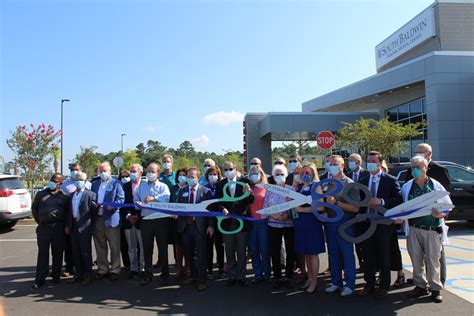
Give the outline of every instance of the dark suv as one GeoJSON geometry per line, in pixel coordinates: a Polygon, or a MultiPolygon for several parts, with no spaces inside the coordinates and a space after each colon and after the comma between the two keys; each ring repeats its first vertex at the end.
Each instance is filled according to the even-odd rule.
{"type": "MultiPolygon", "coordinates": [[[[435,161],[439,164],[447,168],[451,182],[451,198],[455,206],[454,210],[450,212],[449,219],[456,220],[466,220],[472,223],[474,222],[474,170],[465,166],[451,162],[443,161],[435,161]]],[[[409,172],[410,163],[397,163],[389,165],[389,173],[397,178],[400,184],[403,185],[405,181],[406,172],[409,172]]]]}

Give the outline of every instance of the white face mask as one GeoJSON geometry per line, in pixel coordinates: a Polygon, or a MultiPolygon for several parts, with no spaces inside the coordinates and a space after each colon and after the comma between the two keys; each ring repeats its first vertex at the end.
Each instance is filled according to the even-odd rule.
{"type": "Polygon", "coordinates": [[[163,164],[163,168],[166,170],[168,170],[172,168],[172,163],[168,162],[164,163],[163,164]]]}
{"type": "Polygon", "coordinates": [[[215,184],[218,180],[218,176],[216,175],[209,175],[209,182],[211,185],[215,184]]]}
{"type": "Polygon", "coordinates": [[[286,177],[283,175],[278,175],[280,176],[275,176],[274,179],[277,184],[280,185],[284,184],[286,180],[286,177]]]}
{"type": "Polygon", "coordinates": [[[156,181],[157,177],[158,178],[157,174],[151,173],[152,172],[147,172],[147,177],[148,181],[152,181],[150,182],[156,181]]]}
{"type": "Polygon", "coordinates": [[[225,174],[226,178],[229,180],[233,179],[235,176],[235,170],[228,170],[230,171],[226,171],[225,174]]]}

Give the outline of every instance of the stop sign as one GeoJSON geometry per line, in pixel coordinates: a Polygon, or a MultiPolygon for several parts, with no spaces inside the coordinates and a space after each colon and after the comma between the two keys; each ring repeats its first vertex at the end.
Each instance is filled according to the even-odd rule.
{"type": "Polygon", "coordinates": [[[323,131],[319,132],[316,138],[318,146],[323,149],[329,150],[330,149],[334,146],[335,142],[335,137],[332,132],[328,131],[323,131]]]}

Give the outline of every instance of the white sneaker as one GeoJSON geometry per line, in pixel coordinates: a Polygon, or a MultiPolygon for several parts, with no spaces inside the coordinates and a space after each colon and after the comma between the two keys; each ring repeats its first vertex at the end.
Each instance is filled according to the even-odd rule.
{"type": "Polygon", "coordinates": [[[336,285],[332,285],[324,290],[326,291],[324,292],[329,293],[333,293],[338,290],[340,289],[340,287],[336,285]]]}
{"type": "Polygon", "coordinates": [[[352,295],[353,291],[354,290],[349,289],[351,288],[345,287],[344,286],[343,290],[342,290],[340,295],[343,297],[346,297],[352,295]]]}

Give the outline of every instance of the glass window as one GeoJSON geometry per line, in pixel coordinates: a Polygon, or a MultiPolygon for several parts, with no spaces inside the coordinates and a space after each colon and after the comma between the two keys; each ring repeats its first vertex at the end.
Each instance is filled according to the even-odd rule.
{"type": "Polygon", "coordinates": [[[448,170],[451,181],[456,182],[474,182],[474,172],[454,166],[445,166],[448,170]]]}
{"type": "Polygon", "coordinates": [[[408,119],[409,117],[409,106],[410,105],[407,104],[403,105],[398,108],[399,120],[408,119]]]}
{"type": "Polygon", "coordinates": [[[410,117],[410,123],[420,123],[420,125],[423,121],[423,119],[421,115],[417,115],[419,116],[414,116],[410,117]]]}
{"type": "Polygon", "coordinates": [[[393,110],[386,111],[386,115],[389,121],[394,122],[396,122],[398,119],[398,114],[396,109],[391,109],[393,110]]]}
{"type": "Polygon", "coordinates": [[[417,100],[411,103],[410,104],[410,115],[412,116],[421,115],[423,111],[422,108],[422,100],[417,100]]]}
{"type": "Polygon", "coordinates": [[[19,189],[23,189],[24,187],[23,183],[17,178],[8,178],[0,180],[0,189],[12,189],[10,190],[19,189]]]}

